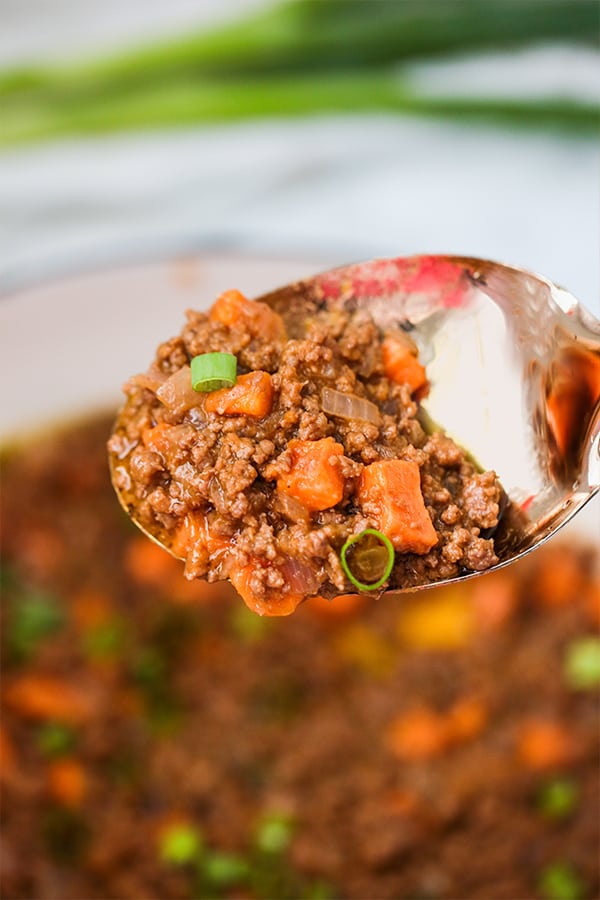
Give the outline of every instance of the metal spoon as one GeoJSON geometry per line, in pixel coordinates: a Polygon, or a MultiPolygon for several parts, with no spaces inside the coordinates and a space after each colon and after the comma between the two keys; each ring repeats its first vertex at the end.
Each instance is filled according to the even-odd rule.
{"type": "MultiPolygon", "coordinates": [[[[432,387],[422,409],[430,423],[437,423],[484,467],[496,470],[511,502],[493,535],[500,568],[530,552],[562,527],[600,488],[600,323],[567,292],[541,276],[488,260],[450,256],[416,256],[407,258],[377,259],[338,268],[278,289],[258,298],[283,316],[290,337],[301,337],[305,317],[322,308],[367,309],[382,330],[403,328],[417,344],[421,361],[425,364],[432,387]]],[[[170,534],[158,525],[151,532],[136,519],[134,498],[114,481],[119,460],[111,454],[111,475],[122,506],[146,535],[173,553],[170,534]]],[[[469,572],[438,584],[481,574],[469,572]]],[[[411,590],[434,586],[427,583],[411,590]]],[[[119,416],[114,430],[122,426],[119,416]]]]}

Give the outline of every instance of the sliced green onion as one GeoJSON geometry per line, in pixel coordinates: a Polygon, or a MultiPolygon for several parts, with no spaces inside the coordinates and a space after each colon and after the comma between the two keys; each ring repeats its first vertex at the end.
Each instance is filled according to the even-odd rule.
{"type": "Polygon", "coordinates": [[[182,866],[188,864],[198,857],[202,850],[202,841],[198,832],[193,826],[182,823],[172,825],[162,836],[160,846],[161,857],[165,862],[177,866],[182,866]]]}
{"type": "Polygon", "coordinates": [[[76,734],[71,728],[59,722],[53,722],[51,721],[42,727],[37,736],[37,744],[38,748],[44,755],[54,757],[71,753],[76,742],[76,734]]]}
{"type": "Polygon", "coordinates": [[[569,687],[578,690],[594,689],[600,682],[600,638],[590,635],[572,641],[568,646],[564,664],[564,675],[569,687]]]}
{"type": "Polygon", "coordinates": [[[538,886],[541,894],[546,900],[581,900],[585,893],[584,886],[578,874],[569,863],[557,862],[543,869],[541,873],[538,886]]]}
{"type": "Polygon", "coordinates": [[[379,588],[386,582],[393,568],[395,554],[393,546],[389,538],[384,534],[375,529],[365,529],[357,535],[349,537],[342,548],[340,557],[342,568],[346,575],[354,586],[363,591],[370,591],[379,588]]]}
{"type": "Polygon", "coordinates": [[[576,807],[579,796],[579,790],[577,785],[573,780],[565,778],[557,778],[546,783],[539,792],[537,799],[537,805],[543,815],[552,820],[560,820],[568,817],[576,807]]]}
{"type": "Polygon", "coordinates": [[[249,871],[248,863],[241,857],[235,854],[219,852],[211,852],[205,859],[202,866],[203,872],[206,877],[213,885],[224,887],[235,885],[247,878],[249,871]]]}
{"type": "Polygon", "coordinates": [[[62,628],[65,623],[64,615],[57,600],[52,596],[36,592],[29,595],[17,595],[15,605],[11,607],[7,635],[10,649],[18,657],[27,657],[31,655],[42,641],[62,628]]]}
{"type": "Polygon", "coordinates": [[[286,814],[270,813],[265,816],[259,824],[255,840],[256,846],[259,850],[269,854],[276,854],[283,853],[288,846],[292,838],[294,828],[292,820],[286,814]]]}
{"type": "Polygon", "coordinates": [[[236,383],[237,361],[235,355],[223,352],[211,352],[193,357],[191,361],[191,379],[193,390],[200,392],[209,392],[232,386],[236,383]]]}

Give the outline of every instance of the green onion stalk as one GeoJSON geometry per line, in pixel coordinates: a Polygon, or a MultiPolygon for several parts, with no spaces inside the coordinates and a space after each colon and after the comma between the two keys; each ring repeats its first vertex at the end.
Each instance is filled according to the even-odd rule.
{"type": "Polygon", "coordinates": [[[598,12],[595,0],[366,0],[288,0],[226,25],[156,42],[113,55],[72,64],[22,67],[0,72],[0,99],[4,110],[0,119],[0,143],[7,144],[74,135],[88,135],[132,129],[184,126],[251,118],[313,114],[383,112],[447,117],[453,119],[481,119],[513,125],[557,127],[570,130],[598,130],[599,104],[559,99],[450,98],[423,94],[402,77],[402,62],[499,49],[559,40],[598,46],[598,12]]]}
{"type": "Polygon", "coordinates": [[[194,356],[191,361],[191,382],[194,390],[200,392],[211,392],[219,389],[233,386],[236,382],[237,362],[235,355],[224,352],[212,352],[194,356]]]}

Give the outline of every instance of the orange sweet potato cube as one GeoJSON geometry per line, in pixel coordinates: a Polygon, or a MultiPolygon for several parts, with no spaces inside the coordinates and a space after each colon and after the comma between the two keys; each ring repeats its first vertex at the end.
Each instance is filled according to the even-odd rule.
{"type": "Polygon", "coordinates": [[[427,377],[425,368],[403,343],[391,337],[386,337],[382,344],[382,351],[385,375],[397,384],[409,384],[412,394],[427,384],[427,377]]]}
{"type": "Polygon", "coordinates": [[[255,371],[238,377],[235,385],[229,388],[223,388],[206,394],[205,406],[206,412],[215,412],[222,415],[245,415],[257,418],[263,418],[271,411],[273,396],[273,388],[270,374],[262,371],[255,371]]]}
{"type": "Polygon", "coordinates": [[[328,437],[314,441],[293,439],[288,446],[292,459],[291,467],[288,472],[279,476],[277,480],[277,491],[292,496],[311,511],[320,511],[334,506],[343,499],[345,482],[335,458],[344,454],[344,448],[332,438],[328,437]]]}
{"type": "Polygon", "coordinates": [[[358,500],[364,511],[376,520],[378,529],[388,536],[395,548],[400,552],[412,552],[425,555],[437,542],[438,537],[426,508],[421,491],[419,466],[414,462],[395,459],[378,461],[368,466],[363,470],[358,487],[358,500]]]}

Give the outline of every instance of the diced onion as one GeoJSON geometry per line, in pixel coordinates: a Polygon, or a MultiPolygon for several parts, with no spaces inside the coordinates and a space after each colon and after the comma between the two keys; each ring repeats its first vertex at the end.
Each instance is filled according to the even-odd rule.
{"type": "Polygon", "coordinates": [[[202,400],[198,393],[193,389],[191,382],[189,366],[184,366],[173,374],[160,386],[156,392],[158,399],[173,412],[177,414],[182,413],[190,409],[201,405],[202,400]]]}
{"type": "Polygon", "coordinates": [[[296,498],[284,493],[276,492],[275,496],[278,507],[281,512],[290,522],[307,524],[310,520],[310,511],[301,503],[296,498]]]}
{"type": "Polygon", "coordinates": [[[292,557],[288,557],[281,566],[280,570],[285,580],[286,588],[290,594],[298,594],[306,596],[313,594],[318,590],[320,583],[312,567],[292,557]]]}
{"type": "Polygon", "coordinates": [[[167,381],[168,377],[167,375],[157,368],[153,367],[147,372],[136,375],[129,379],[128,384],[150,390],[154,393],[167,381]]]}
{"type": "Polygon", "coordinates": [[[326,414],[335,416],[344,419],[357,419],[370,422],[378,426],[381,421],[381,415],[377,406],[370,401],[351,393],[345,393],[326,387],[321,392],[321,408],[326,414]]]}

